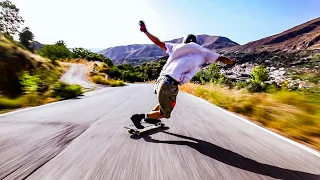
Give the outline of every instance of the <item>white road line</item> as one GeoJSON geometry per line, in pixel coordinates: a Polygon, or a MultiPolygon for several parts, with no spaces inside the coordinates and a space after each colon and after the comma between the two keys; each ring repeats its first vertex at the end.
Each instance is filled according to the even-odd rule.
{"type": "Polygon", "coordinates": [[[259,129],[283,140],[310,153],[318,157],[320,157],[320,152],[304,145],[287,138],[269,130],[254,123],[248,120],[233,113],[215,105],[205,100],[191,94],[183,92],[188,95],[195,98],[207,104],[224,112],[242,121],[252,125],[259,129]]]}

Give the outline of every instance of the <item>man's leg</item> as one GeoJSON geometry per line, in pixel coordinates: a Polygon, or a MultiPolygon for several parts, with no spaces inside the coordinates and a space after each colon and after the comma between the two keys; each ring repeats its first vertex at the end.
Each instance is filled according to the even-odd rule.
{"type": "Polygon", "coordinates": [[[160,110],[156,110],[154,111],[154,110],[148,113],[147,114],[147,119],[152,120],[157,120],[161,118],[163,118],[163,116],[160,110]]]}
{"type": "Polygon", "coordinates": [[[160,104],[157,104],[152,110],[152,111],[156,111],[160,110],[160,104]]]}

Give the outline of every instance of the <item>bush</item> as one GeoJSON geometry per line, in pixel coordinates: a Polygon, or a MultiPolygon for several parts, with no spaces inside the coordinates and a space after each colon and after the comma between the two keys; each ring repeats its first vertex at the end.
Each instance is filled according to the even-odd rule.
{"type": "Polygon", "coordinates": [[[235,84],[235,86],[239,89],[241,89],[247,87],[248,83],[245,81],[237,81],[235,84]]]}
{"type": "Polygon", "coordinates": [[[42,97],[40,95],[36,94],[29,94],[25,95],[21,97],[20,96],[20,100],[19,98],[21,104],[23,107],[30,106],[36,106],[41,104],[42,102],[41,103],[42,97]]]}
{"type": "Polygon", "coordinates": [[[25,94],[29,94],[34,93],[37,91],[38,87],[38,83],[40,82],[40,78],[37,76],[31,76],[28,71],[25,71],[21,74],[23,75],[19,78],[20,80],[20,84],[22,85],[22,89],[25,94]]]}
{"type": "Polygon", "coordinates": [[[267,83],[266,82],[269,78],[268,74],[268,70],[262,65],[258,66],[257,66],[252,69],[252,73],[249,77],[249,83],[247,87],[247,90],[250,92],[261,92],[266,91],[267,87],[267,83]]]}
{"type": "Polygon", "coordinates": [[[68,48],[64,46],[59,44],[54,44],[56,45],[44,45],[44,47],[39,50],[39,56],[40,54],[43,58],[44,57],[48,58],[52,60],[67,59],[72,57],[72,53],[68,48]]]}
{"type": "Polygon", "coordinates": [[[63,99],[69,99],[74,98],[82,94],[83,92],[81,86],[75,84],[71,85],[68,84],[63,82],[59,82],[55,84],[53,90],[53,96],[62,98],[63,99]]]}
{"type": "Polygon", "coordinates": [[[265,83],[256,81],[253,81],[249,82],[249,83],[247,87],[247,90],[250,92],[262,92],[266,90],[267,89],[267,85],[265,83]]]}
{"type": "Polygon", "coordinates": [[[47,92],[45,91],[49,90],[50,86],[54,84],[60,77],[60,72],[56,70],[51,70],[49,71],[43,68],[38,68],[33,71],[33,72],[36,76],[40,78],[40,82],[39,80],[38,85],[37,92],[42,93],[47,92]]]}
{"type": "Polygon", "coordinates": [[[19,99],[10,99],[2,97],[0,99],[0,109],[11,109],[18,108],[22,107],[22,106],[19,99]]]}
{"type": "Polygon", "coordinates": [[[125,85],[123,81],[121,80],[111,80],[113,79],[109,80],[109,84],[113,87],[120,86],[124,86],[125,85]]]}
{"type": "Polygon", "coordinates": [[[268,70],[262,65],[261,65],[254,67],[252,70],[252,74],[251,74],[249,79],[253,80],[254,81],[261,82],[265,82],[269,79],[268,70]]]}
{"type": "Polygon", "coordinates": [[[110,72],[108,74],[110,77],[115,79],[120,78],[122,73],[121,72],[117,67],[112,67],[110,70],[110,72]]]}
{"type": "Polygon", "coordinates": [[[94,83],[98,84],[109,85],[110,84],[107,79],[106,80],[103,76],[97,75],[93,76],[91,78],[94,83]]]}
{"type": "Polygon", "coordinates": [[[217,81],[218,84],[225,85],[229,87],[230,88],[231,88],[235,85],[234,84],[231,78],[229,78],[223,74],[220,74],[220,76],[218,80],[217,81]]]}
{"type": "Polygon", "coordinates": [[[195,75],[191,80],[191,81],[196,82],[202,82],[200,83],[207,82],[217,82],[219,78],[221,78],[220,82],[225,80],[223,79],[227,78],[225,76],[221,77],[221,73],[220,72],[221,66],[218,65],[214,63],[212,63],[207,69],[197,72],[195,75]]]}
{"type": "Polygon", "coordinates": [[[10,99],[5,97],[1,97],[0,100],[0,109],[12,109],[29,106],[34,106],[39,105],[42,103],[41,100],[41,96],[40,96],[37,94],[29,94],[18,97],[20,98],[10,99]]]}

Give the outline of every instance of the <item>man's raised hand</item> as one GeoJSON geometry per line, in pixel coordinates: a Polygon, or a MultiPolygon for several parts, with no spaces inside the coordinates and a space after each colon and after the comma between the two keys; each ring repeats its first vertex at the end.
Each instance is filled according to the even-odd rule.
{"type": "Polygon", "coordinates": [[[139,21],[140,29],[141,32],[147,32],[147,30],[144,22],[143,21],[139,21]]]}

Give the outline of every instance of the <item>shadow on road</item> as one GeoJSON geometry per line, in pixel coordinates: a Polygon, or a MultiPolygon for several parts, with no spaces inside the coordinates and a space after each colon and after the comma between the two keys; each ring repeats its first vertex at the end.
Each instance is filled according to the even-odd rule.
{"type": "Polygon", "coordinates": [[[238,168],[255,173],[272,177],[277,179],[290,180],[320,180],[320,175],[313,174],[309,173],[286,169],[266,164],[260,163],[254,160],[245,157],[241,155],[208,142],[198,139],[168,132],[164,130],[158,129],[158,131],[154,131],[149,133],[145,133],[142,137],[145,141],[153,143],[160,143],[178,145],[182,145],[187,146],[196,150],[202,154],[216,160],[234,167],[238,168]],[[180,141],[160,140],[153,139],[149,136],[159,131],[171,135],[188,140],[190,141],[180,141]],[[189,142],[193,141],[195,142],[189,142]]]}

